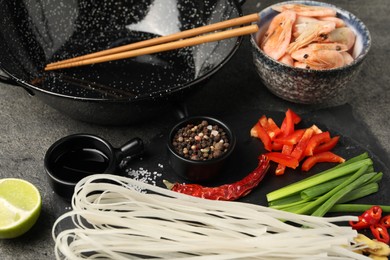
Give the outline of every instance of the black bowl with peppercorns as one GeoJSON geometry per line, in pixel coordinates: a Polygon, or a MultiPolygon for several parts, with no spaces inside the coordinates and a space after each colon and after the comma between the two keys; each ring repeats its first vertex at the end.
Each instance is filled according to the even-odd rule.
{"type": "Polygon", "coordinates": [[[215,118],[204,116],[194,116],[183,119],[173,127],[169,134],[168,147],[169,162],[176,173],[188,180],[195,182],[205,182],[214,179],[222,169],[227,159],[232,153],[234,149],[236,141],[235,137],[232,131],[226,124],[215,118]]]}

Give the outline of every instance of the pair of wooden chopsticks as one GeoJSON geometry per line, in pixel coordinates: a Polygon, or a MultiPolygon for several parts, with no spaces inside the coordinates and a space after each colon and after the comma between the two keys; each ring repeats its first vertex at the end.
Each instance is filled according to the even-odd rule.
{"type": "Polygon", "coordinates": [[[149,54],[172,50],[180,48],[192,46],[204,43],[211,42],[253,33],[258,31],[258,26],[255,24],[218,32],[202,35],[201,34],[212,32],[231,27],[258,21],[260,16],[257,13],[228,20],[221,22],[200,27],[165,36],[150,39],[143,41],[130,44],[105,50],[81,56],[52,63],[46,65],[45,71],[74,67],[128,58],[149,54]]]}

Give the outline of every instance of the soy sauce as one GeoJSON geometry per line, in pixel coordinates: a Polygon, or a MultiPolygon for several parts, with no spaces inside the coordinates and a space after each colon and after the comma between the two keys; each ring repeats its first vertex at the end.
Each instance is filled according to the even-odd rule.
{"type": "Polygon", "coordinates": [[[53,170],[59,178],[65,181],[73,182],[77,182],[81,179],[89,175],[97,173],[104,173],[109,165],[109,158],[105,154],[100,151],[96,149],[88,148],[82,148],[75,150],[71,150],[60,155],[55,161],[53,170]]]}

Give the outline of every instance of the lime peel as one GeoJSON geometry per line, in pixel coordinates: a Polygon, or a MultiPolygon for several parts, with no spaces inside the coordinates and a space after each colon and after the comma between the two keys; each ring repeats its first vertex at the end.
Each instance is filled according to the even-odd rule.
{"type": "Polygon", "coordinates": [[[42,203],[39,191],[33,184],[21,179],[11,178],[0,179],[0,239],[17,237],[27,232],[36,222],[40,214],[42,203]]]}

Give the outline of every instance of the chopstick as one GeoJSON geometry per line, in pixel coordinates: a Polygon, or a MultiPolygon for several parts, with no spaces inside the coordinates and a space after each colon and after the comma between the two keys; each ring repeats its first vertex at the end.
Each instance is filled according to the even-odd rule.
{"type": "Polygon", "coordinates": [[[257,14],[252,14],[201,27],[196,28],[165,36],[150,39],[143,41],[130,44],[77,57],[47,64],[45,68],[46,71],[81,66],[97,63],[122,59],[171,50],[200,44],[244,35],[256,32],[259,28],[255,24],[219,32],[212,33],[205,35],[198,36],[198,35],[211,32],[222,29],[245,24],[259,20],[259,15],[257,14]]]}

